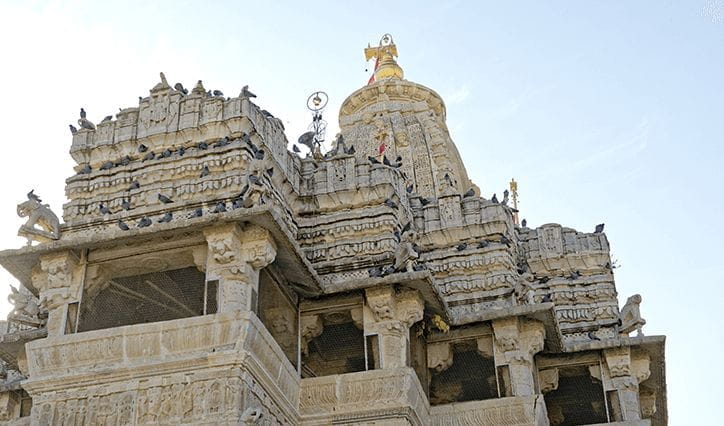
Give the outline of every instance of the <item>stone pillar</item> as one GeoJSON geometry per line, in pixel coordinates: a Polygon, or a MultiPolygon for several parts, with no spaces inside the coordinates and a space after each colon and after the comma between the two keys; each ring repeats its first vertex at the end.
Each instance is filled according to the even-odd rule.
{"type": "Polygon", "coordinates": [[[424,303],[418,291],[414,290],[405,290],[397,293],[392,286],[371,289],[365,289],[367,302],[364,309],[364,336],[377,334],[379,338],[380,354],[380,367],[384,369],[409,366],[410,343],[409,338],[409,328],[415,323],[423,319],[424,303]]]}
{"type": "Polygon", "coordinates": [[[540,322],[527,320],[517,317],[493,320],[495,361],[496,367],[507,366],[510,377],[510,390],[513,396],[528,396],[536,394],[534,376],[534,355],[543,349],[545,333],[544,325],[540,322]]]}
{"type": "Polygon", "coordinates": [[[32,274],[33,286],[39,290],[40,305],[48,310],[47,330],[49,337],[58,336],[64,334],[66,319],[67,307],[69,303],[78,302],[81,295],[82,270],[79,265],[78,257],[70,250],[41,256],[39,266],[32,274]]]}
{"type": "Polygon", "coordinates": [[[615,391],[617,398],[618,407],[614,407],[614,411],[620,410],[621,419],[613,419],[618,421],[641,420],[641,410],[639,398],[639,384],[650,376],[649,359],[646,354],[632,354],[630,347],[619,347],[617,348],[604,349],[603,353],[605,361],[611,381],[610,384],[611,390],[615,391]]]}
{"type": "Polygon", "coordinates": [[[204,230],[208,245],[206,264],[206,281],[218,281],[217,294],[218,306],[217,313],[254,310],[257,303],[259,279],[259,271],[273,261],[277,255],[276,246],[270,233],[263,228],[252,225],[246,227],[242,230],[236,223],[221,225],[204,230]]]}

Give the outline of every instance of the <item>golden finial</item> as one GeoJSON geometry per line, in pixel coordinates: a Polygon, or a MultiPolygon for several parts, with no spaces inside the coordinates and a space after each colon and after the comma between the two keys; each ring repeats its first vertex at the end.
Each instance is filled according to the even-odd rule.
{"type": "Polygon", "coordinates": [[[513,217],[514,222],[517,226],[519,224],[518,207],[518,184],[513,177],[509,185],[512,199],[513,203],[513,210],[514,208],[513,217]]]}
{"type": "Polygon", "coordinates": [[[368,83],[369,84],[382,79],[395,78],[402,79],[404,75],[402,68],[396,62],[394,58],[398,56],[397,48],[390,34],[385,34],[381,37],[378,47],[367,47],[365,50],[365,56],[367,61],[373,58],[376,58],[374,74],[370,79],[368,83]]]}

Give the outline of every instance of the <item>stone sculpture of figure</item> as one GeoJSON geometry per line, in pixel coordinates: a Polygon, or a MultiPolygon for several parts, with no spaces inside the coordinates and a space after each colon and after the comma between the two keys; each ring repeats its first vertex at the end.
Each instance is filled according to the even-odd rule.
{"type": "Polygon", "coordinates": [[[621,324],[620,332],[623,334],[627,334],[634,330],[637,330],[637,336],[643,336],[642,329],[646,322],[640,315],[640,308],[639,306],[642,300],[641,296],[639,294],[635,294],[627,299],[627,301],[620,312],[621,324]]]}
{"type": "Polygon", "coordinates": [[[8,301],[14,306],[13,311],[9,314],[8,319],[14,322],[32,326],[38,326],[42,325],[42,321],[39,317],[40,309],[38,300],[28,291],[23,288],[20,291],[11,285],[11,293],[8,297],[8,301]]]}
{"type": "Polygon", "coordinates": [[[52,240],[57,240],[60,236],[60,225],[58,217],[51,211],[48,204],[42,204],[42,200],[31,191],[27,194],[28,200],[17,205],[17,213],[19,217],[28,217],[27,222],[19,228],[18,235],[28,239],[28,245],[32,245],[32,241],[45,242],[52,240]],[[41,226],[38,228],[34,225],[41,226]]]}
{"type": "Polygon", "coordinates": [[[248,407],[242,414],[240,420],[240,424],[245,425],[252,425],[257,424],[262,416],[262,412],[259,408],[253,407],[248,407]]]}
{"type": "Polygon", "coordinates": [[[412,242],[414,238],[414,232],[410,232],[403,234],[402,239],[395,253],[395,258],[394,267],[396,271],[407,272],[412,272],[415,261],[419,258],[419,254],[414,249],[412,242]]]}

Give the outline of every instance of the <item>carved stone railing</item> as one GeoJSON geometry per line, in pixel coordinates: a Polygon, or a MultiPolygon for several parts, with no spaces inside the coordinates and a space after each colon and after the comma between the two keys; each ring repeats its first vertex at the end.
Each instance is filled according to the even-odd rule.
{"type": "Polygon", "coordinates": [[[472,401],[435,406],[430,408],[430,425],[437,426],[477,425],[482,426],[498,426],[502,425],[511,426],[535,426],[548,424],[547,414],[542,394],[533,396],[500,398],[478,401],[472,401]]]}
{"type": "Polygon", "coordinates": [[[273,338],[253,312],[234,312],[99,330],[38,340],[27,344],[29,379],[23,386],[33,396],[34,406],[33,418],[44,421],[67,422],[82,415],[87,422],[96,421],[106,411],[106,406],[118,406],[118,416],[126,416],[123,424],[141,424],[163,419],[174,419],[180,422],[202,422],[213,419],[236,425],[243,412],[257,410],[281,423],[296,422],[299,391],[299,379],[297,373],[273,338]],[[97,395],[98,399],[88,400],[87,395],[97,395]]]}
{"type": "Polygon", "coordinates": [[[415,372],[410,368],[395,368],[304,379],[301,381],[300,400],[300,413],[302,417],[302,424],[327,424],[334,421],[357,422],[383,415],[388,419],[406,420],[412,424],[427,424],[427,401],[415,372]]]}

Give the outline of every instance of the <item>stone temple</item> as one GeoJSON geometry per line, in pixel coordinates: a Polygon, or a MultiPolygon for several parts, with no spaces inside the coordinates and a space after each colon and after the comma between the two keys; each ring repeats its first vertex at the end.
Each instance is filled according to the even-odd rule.
{"type": "Polygon", "coordinates": [[[302,135],[303,152],[288,140],[281,120],[259,107],[247,86],[237,98],[206,90],[200,80],[191,90],[162,78],[139,103],[95,124],[81,111],[78,128],[71,126],[75,174],[68,178],[61,221],[34,191],[16,209],[27,220],[18,233],[28,239],[28,246],[0,252],[0,264],[21,282],[9,297],[15,309],[0,326],[0,419],[3,424],[20,425],[254,425],[587,425],[592,424],[667,425],[664,336],[643,336],[639,294],[619,301],[607,239],[601,224],[591,234],[551,223],[533,229],[518,221],[514,190],[485,199],[470,179],[446,126],[446,105],[435,91],[404,79],[393,40],[385,37],[379,46],[366,49],[367,58],[377,58],[375,79],[346,98],[339,112],[340,131],[328,152],[321,152],[316,133],[302,135]]]}

